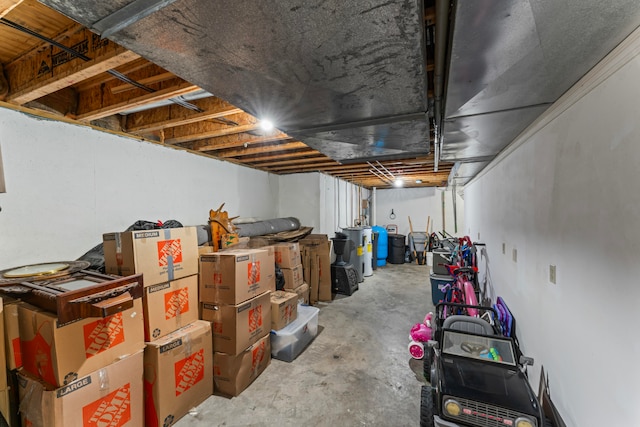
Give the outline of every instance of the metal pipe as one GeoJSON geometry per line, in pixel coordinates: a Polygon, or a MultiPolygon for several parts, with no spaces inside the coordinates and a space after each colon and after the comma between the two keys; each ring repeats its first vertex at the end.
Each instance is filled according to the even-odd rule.
{"type": "Polygon", "coordinates": [[[434,166],[434,172],[438,172],[438,163],[441,152],[442,134],[441,136],[443,121],[442,100],[444,89],[444,78],[447,44],[449,20],[449,2],[452,0],[436,0],[435,52],[434,67],[434,127],[435,131],[434,152],[435,159],[434,166]]]}
{"type": "Polygon", "coordinates": [[[372,187],[371,199],[370,214],[370,221],[371,221],[370,225],[372,226],[376,225],[376,220],[377,220],[376,216],[377,200],[377,189],[376,187],[372,187]]]}
{"type": "Polygon", "coordinates": [[[391,179],[395,181],[396,177],[383,165],[378,161],[375,162],[380,166],[381,169],[387,173],[391,178],[391,179]]]}

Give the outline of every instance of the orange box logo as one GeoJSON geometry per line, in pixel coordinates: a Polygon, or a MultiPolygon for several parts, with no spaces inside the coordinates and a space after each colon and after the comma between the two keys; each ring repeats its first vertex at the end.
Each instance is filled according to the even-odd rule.
{"type": "Polygon", "coordinates": [[[16,367],[16,368],[21,367],[22,367],[22,355],[21,348],[20,339],[21,338],[17,337],[12,340],[12,344],[14,359],[14,363],[16,367]]]}
{"type": "Polygon", "coordinates": [[[222,322],[213,322],[213,327],[214,333],[219,334],[223,333],[223,326],[222,322]]]}
{"type": "Polygon", "coordinates": [[[252,352],[252,369],[253,371],[257,370],[261,362],[264,360],[266,348],[266,344],[263,340],[259,345],[254,348],[252,352]]]}
{"type": "Polygon", "coordinates": [[[214,285],[221,285],[222,283],[222,274],[220,273],[214,273],[213,276],[213,281],[214,285]]]}
{"type": "Polygon", "coordinates": [[[182,263],[182,256],[181,239],[170,239],[172,240],[157,241],[158,255],[158,263],[159,267],[165,267],[169,265],[169,257],[171,257],[173,264],[182,263]]]}
{"type": "Polygon", "coordinates": [[[189,312],[189,293],[188,288],[183,288],[181,289],[164,294],[165,304],[165,319],[167,320],[171,319],[175,317],[179,314],[189,312]]]}
{"type": "Polygon", "coordinates": [[[258,283],[260,280],[260,261],[254,261],[256,262],[252,262],[248,263],[248,285],[252,285],[258,283]]]}
{"type": "Polygon", "coordinates": [[[249,310],[249,332],[255,332],[258,328],[262,327],[262,307],[261,305],[249,310]]]}
{"type": "Polygon", "coordinates": [[[276,264],[281,264],[282,262],[282,252],[278,252],[280,251],[276,252],[275,253],[275,260],[276,264]]]}
{"type": "Polygon", "coordinates": [[[122,313],[118,313],[114,315],[88,324],[84,326],[84,333],[85,355],[87,359],[113,347],[125,341],[123,318],[122,313]]]}
{"type": "Polygon", "coordinates": [[[131,420],[131,416],[130,383],[103,397],[83,407],[83,426],[90,427],[119,427],[124,425],[131,420]]]}
{"type": "Polygon", "coordinates": [[[202,349],[190,356],[175,363],[174,367],[175,371],[175,382],[176,386],[175,391],[175,395],[178,396],[185,392],[204,378],[204,370],[205,364],[204,349],[202,349]]]}

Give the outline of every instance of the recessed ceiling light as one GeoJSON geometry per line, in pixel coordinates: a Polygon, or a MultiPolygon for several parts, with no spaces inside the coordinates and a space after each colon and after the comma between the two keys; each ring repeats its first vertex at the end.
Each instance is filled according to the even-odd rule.
{"type": "Polygon", "coordinates": [[[397,187],[402,187],[403,185],[403,180],[399,178],[397,178],[394,183],[394,186],[397,187]]]}
{"type": "Polygon", "coordinates": [[[261,119],[260,125],[261,129],[265,131],[269,131],[273,130],[274,126],[273,122],[272,122],[268,119],[263,119],[262,121],[261,119]]]}
{"type": "Polygon", "coordinates": [[[420,184],[422,183],[422,180],[418,179],[415,181],[415,183],[420,184]]]}

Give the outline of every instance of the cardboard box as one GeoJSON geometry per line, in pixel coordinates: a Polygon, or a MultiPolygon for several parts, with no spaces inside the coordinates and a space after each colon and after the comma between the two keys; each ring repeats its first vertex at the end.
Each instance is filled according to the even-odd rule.
{"type": "Polygon", "coordinates": [[[271,294],[271,330],[277,330],[282,329],[297,318],[298,293],[293,293],[281,291],[276,291],[271,294]]]}
{"type": "Polygon", "coordinates": [[[302,264],[301,256],[300,251],[299,245],[296,241],[295,243],[278,243],[273,245],[275,256],[275,262],[278,267],[283,268],[293,268],[298,266],[302,264]]]}
{"type": "Polygon", "coordinates": [[[137,297],[132,308],[105,318],[87,318],[58,328],[56,315],[23,303],[18,306],[23,367],[27,371],[58,387],[67,384],[96,370],[103,368],[126,355],[132,354],[144,348],[144,329],[142,299],[137,297]]]}
{"type": "Polygon", "coordinates": [[[327,235],[317,234],[311,234],[299,241],[303,257],[303,265],[305,269],[305,273],[304,280],[310,285],[310,301],[312,305],[317,301],[331,301],[332,296],[331,287],[331,243],[327,235]]]}
{"type": "Polygon", "coordinates": [[[237,305],[217,305],[209,303],[202,303],[201,319],[212,322],[213,336],[213,348],[215,352],[221,352],[233,355],[238,354],[269,333],[271,325],[271,314],[270,291],[268,291],[244,303],[237,305]]]}
{"type": "Polygon", "coordinates": [[[36,427],[75,427],[98,426],[121,427],[138,427],[143,425],[143,353],[140,351],[82,377],[67,385],[57,389],[49,384],[21,370],[18,374],[19,392],[21,403],[22,425],[36,427]]]}
{"type": "Polygon", "coordinates": [[[213,358],[211,328],[210,322],[196,321],[158,340],[148,343],[144,353],[145,409],[145,425],[150,427],[171,426],[192,409],[213,394],[213,358]]]}
{"type": "Polygon", "coordinates": [[[271,331],[271,353],[273,358],[290,362],[296,358],[316,336],[318,331],[318,317],[319,309],[311,306],[299,306],[299,311],[298,318],[283,329],[271,331]]]}
{"type": "Polygon", "coordinates": [[[119,233],[108,233],[103,235],[103,241],[106,273],[124,276],[140,273],[144,275],[144,285],[147,286],[175,280],[193,275],[198,274],[198,255],[197,232],[196,227],[163,229],[125,232],[119,233]]]}
{"type": "Polygon", "coordinates": [[[298,303],[304,305],[309,305],[310,301],[309,300],[309,286],[307,283],[303,283],[302,285],[297,288],[291,290],[287,289],[284,289],[289,292],[296,293],[298,296],[298,303]]]}
{"type": "Polygon", "coordinates": [[[4,311],[4,341],[5,349],[6,365],[9,370],[20,368],[22,365],[22,359],[20,341],[19,323],[18,316],[18,305],[22,303],[18,300],[4,297],[3,299],[4,311]]]}
{"type": "Polygon", "coordinates": [[[287,289],[294,289],[302,285],[304,281],[304,276],[302,264],[293,268],[282,268],[281,270],[283,274],[285,283],[284,288],[287,289]]]}
{"type": "Polygon", "coordinates": [[[219,393],[230,396],[237,396],[249,386],[267,367],[270,363],[271,359],[271,351],[269,334],[237,355],[232,355],[216,352],[214,354],[213,362],[214,380],[216,393],[219,393]]]}
{"type": "Polygon", "coordinates": [[[239,304],[267,291],[275,291],[275,273],[274,254],[272,246],[261,249],[245,249],[231,250],[210,254],[201,254],[200,259],[200,301],[209,303],[222,304],[239,304]]]}
{"type": "Polygon", "coordinates": [[[145,287],[143,298],[145,333],[145,341],[155,340],[193,322],[198,320],[198,275],[188,277],[161,284],[145,287]]]}

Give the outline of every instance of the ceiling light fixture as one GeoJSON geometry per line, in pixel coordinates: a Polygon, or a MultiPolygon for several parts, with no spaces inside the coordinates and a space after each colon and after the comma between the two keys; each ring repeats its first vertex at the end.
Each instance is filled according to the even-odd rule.
{"type": "Polygon", "coordinates": [[[274,125],[273,122],[268,119],[264,119],[260,121],[260,125],[261,129],[268,132],[274,129],[274,125]]]}
{"type": "Polygon", "coordinates": [[[415,182],[417,184],[421,184],[422,182],[422,180],[420,179],[416,179],[415,182]]]}
{"type": "Polygon", "coordinates": [[[397,187],[403,187],[404,182],[403,181],[401,178],[397,178],[394,182],[394,186],[397,187]]]}

